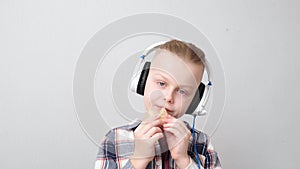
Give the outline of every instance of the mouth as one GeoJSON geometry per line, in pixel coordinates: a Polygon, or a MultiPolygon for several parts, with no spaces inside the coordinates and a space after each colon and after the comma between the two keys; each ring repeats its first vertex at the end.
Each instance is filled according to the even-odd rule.
{"type": "Polygon", "coordinates": [[[157,106],[159,110],[163,108],[166,110],[169,115],[172,115],[173,114],[173,110],[167,108],[163,106],[157,106]]]}
{"type": "Polygon", "coordinates": [[[173,111],[167,108],[164,109],[169,113],[167,114],[172,114],[173,111]]]}

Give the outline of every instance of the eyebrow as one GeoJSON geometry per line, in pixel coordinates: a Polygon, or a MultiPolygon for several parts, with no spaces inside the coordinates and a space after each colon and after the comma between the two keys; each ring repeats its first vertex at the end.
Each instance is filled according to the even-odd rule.
{"type": "Polygon", "coordinates": [[[159,78],[157,77],[164,79],[162,80],[168,81],[168,78],[164,76],[159,73],[153,73],[153,75],[155,78],[159,78]]]}

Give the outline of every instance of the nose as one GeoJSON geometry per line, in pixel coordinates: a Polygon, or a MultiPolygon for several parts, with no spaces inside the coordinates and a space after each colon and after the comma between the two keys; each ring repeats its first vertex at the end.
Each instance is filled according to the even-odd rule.
{"type": "Polygon", "coordinates": [[[173,97],[174,93],[173,90],[169,89],[167,89],[166,91],[165,89],[164,96],[164,100],[166,103],[173,104],[174,102],[174,95],[173,97]]]}

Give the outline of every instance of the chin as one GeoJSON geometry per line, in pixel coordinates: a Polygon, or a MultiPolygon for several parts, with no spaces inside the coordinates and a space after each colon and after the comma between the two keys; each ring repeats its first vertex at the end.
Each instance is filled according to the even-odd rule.
{"type": "Polygon", "coordinates": [[[181,114],[177,114],[177,115],[173,117],[178,118],[179,118],[183,116],[185,114],[183,113],[181,114]]]}

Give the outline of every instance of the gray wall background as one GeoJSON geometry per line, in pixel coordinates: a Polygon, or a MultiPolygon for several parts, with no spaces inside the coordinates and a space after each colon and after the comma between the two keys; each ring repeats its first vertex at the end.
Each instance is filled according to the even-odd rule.
{"type": "Polygon", "coordinates": [[[191,23],[202,31],[211,40],[219,54],[226,74],[226,105],[224,115],[219,128],[213,136],[213,144],[220,155],[223,168],[239,169],[263,168],[282,169],[299,167],[298,159],[300,155],[298,144],[300,134],[296,131],[299,126],[299,110],[300,82],[298,73],[300,73],[298,51],[300,33],[299,12],[300,2],[291,0],[287,1],[270,0],[256,1],[198,1],[194,0],[187,2],[169,0],[163,1],[155,0],[151,1],[60,1],[56,0],[50,1],[5,1],[0,2],[0,141],[0,169],[42,168],[46,169],[55,168],[72,169],[93,168],[97,151],[97,147],[88,139],[80,127],[74,110],[72,94],[72,81],[74,68],[81,51],[88,40],[99,30],[109,23],[122,17],[134,14],[148,12],[157,12],[177,16],[191,23]]]}

